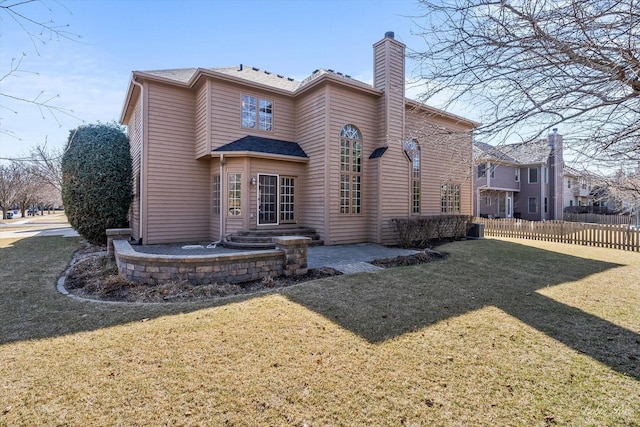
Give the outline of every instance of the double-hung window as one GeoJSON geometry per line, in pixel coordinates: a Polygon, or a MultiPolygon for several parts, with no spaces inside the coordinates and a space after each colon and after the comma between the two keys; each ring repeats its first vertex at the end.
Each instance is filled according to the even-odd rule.
{"type": "Polygon", "coordinates": [[[242,107],[241,111],[242,115],[242,127],[267,131],[271,131],[273,126],[273,102],[269,100],[247,95],[242,95],[242,107]]]}
{"type": "Polygon", "coordinates": [[[460,213],[460,184],[443,184],[441,187],[441,213],[460,213]]]}

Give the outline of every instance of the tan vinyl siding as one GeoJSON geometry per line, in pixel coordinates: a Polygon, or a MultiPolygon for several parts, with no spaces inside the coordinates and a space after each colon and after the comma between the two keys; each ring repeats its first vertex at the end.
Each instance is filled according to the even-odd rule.
{"type": "Polygon", "coordinates": [[[302,195],[299,206],[299,217],[302,225],[315,228],[322,239],[326,239],[325,228],[325,201],[327,200],[325,184],[325,169],[326,133],[325,117],[327,97],[326,85],[298,99],[296,106],[296,114],[297,132],[295,136],[295,140],[305,152],[309,158],[306,168],[306,173],[298,187],[302,195]]]}
{"type": "Polygon", "coordinates": [[[195,125],[195,97],[189,90],[157,84],[149,84],[148,89],[149,102],[148,115],[147,180],[146,178],[148,220],[146,226],[144,243],[156,243],[198,241],[207,240],[209,236],[210,193],[209,170],[209,161],[194,161],[195,125]]]}
{"type": "Polygon", "coordinates": [[[407,110],[407,129],[418,141],[421,147],[422,173],[421,181],[422,191],[422,202],[421,206],[423,215],[433,215],[440,214],[440,194],[441,184],[461,184],[461,214],[472,215],[472,140],[471,129],[454,122],[435,117],[413,110],[407,110]]]}
{"type": "Polygon", "coordinates": [[[134,196],[130,207],[129,216],[129,225],[132,230],[132,235],[135,240],[140,239],[140,204],[141,190],[140,186],[141,170],[141,160],[142,138],[143,134],[142,129],[143,120],[142,119],[142,107],[140,98],[136,105],[132,116],[127,124],[127,128],[130,142],[130,151],[132,159],[133,190],[134,196]]]}
{"type": "Polygon", "coordinates": [[[207,83],[200,85],[196,92],[196,98],[195,137],[195,157],[198,158],[209,155],[210,151],[208,144],[208,131],[207,126],[208,104],[209,96],[207,83]]]}
{"type": "Polygon", "coordinates": [[[252,135],[288,141],[295,141],[295,102],[289,97],[278,95],[262,90],[257,90],[253,88],[215,80],[211,80],[211,90],[210,94],[211,110],[210,114],[212,150],[248,135],[252,135]],[[243,94],[273,101],[273,131],[267,131],[242,127],[241,120],[241,98],[243,94]]]}
{"type": "Polygon", "coordinates": [[[378,122],[376,118],[376,98],[368,95],[337,86],[330,86],[330,101],[329,105],[330,119],[328,145],[329,149],[328,163],[326,169],[329,185],[325,193],[326,200],[329,205],[329,216],[330,238],[327,244],[341,244],[367,241],[369,237],[369,229],[374,226],[372,214],[376,212],[371,208],[377,198],[373,191],[374,189],[369,170],[370,164],[369,157],[373,150],[378,147],[378,122]],[[361,214],[340,214],[340,134],[343,127],[348,124],[357,127],[361,133],[363,150],[362,156],[361,207],[361,214]]]}
{"type": "MultiPolygon", "coordinates": [[[[256,158],[250,158],[249,175],[245,178],[249,192],[249,219],[248,228],[253,229],[260,228],[257,224],[258,215],[257,198],[257,186],[251,186],[250,181],[251,177],[258,177],[259,174],[278,175],[280,177],[294,177],[296,189],[295,205],[296,223],[301,225],[299,216],[300,210],[300,186],[302,182],[307,164],[256,158]]],[[[281,183],[278,182],[278,189],[281,183]]]]}

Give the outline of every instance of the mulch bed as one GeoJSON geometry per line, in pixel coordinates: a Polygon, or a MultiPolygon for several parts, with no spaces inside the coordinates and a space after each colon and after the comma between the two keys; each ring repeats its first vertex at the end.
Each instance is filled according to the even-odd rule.
{"type": "MultiPolygon", "coordinates": [[[[159,285],[150,285],[129,281],[119,276],[115,260],[105,255],[105,247],[85,247],[77,253],[81,256],[69,270],[65,280],[65,288],[74,295],[97,300],[128,302],[169,302],[205,300],[236,295],[248,294],[285,287],[305,282],[343,274],[333,268],[325,267],[310,270],[304,276],[270,278],[237,284],[217,283],[206,285],[193,285],[185,281],[176,282],[172,281],[159,285]]],[[[380,259],[371,262],[376,266],[388,268],[426,263],[445,258],[447,256],[429,248],[414,255],[380,259]]]]}

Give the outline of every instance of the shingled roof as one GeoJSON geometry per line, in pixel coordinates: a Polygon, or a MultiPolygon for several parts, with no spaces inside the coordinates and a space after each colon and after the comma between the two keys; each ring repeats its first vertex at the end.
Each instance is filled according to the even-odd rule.
{"type": "Polygon", "coordinates": [[[214,152],[250,152],[297,157],[308,159],[308,157],[304,151],[297,143],[286,141],[248,135],[242,138],[224,145],[211,151],[214,152]]]}
{"type": "Polygon", "coordinates": [[[316,70],[303,80],[301,81],[254,67],[243,65],[233,67],[205,68],[193,68],[158,70],[143,71],[140,73],[183,84],[189,84],[191,80],[195,75],[198,70],[226,75],[255,83],[290,92],[294,92],[298,89],[311,83],[322,76],[326,75],[330,75],[337,79],[366,88],[371,89],[371,85],[352,78],[348,75],[333,70],[321,69],[316,70]]]}
{"type": "Polygon", "coordinates": [[[478,160],[483,159],[522,164],[524,165],[546,163],[551,153],[551,150],[546,139],[536,141],[497,146],[493,146],[479,141],[474,142],[474,158],[478,160]]]}

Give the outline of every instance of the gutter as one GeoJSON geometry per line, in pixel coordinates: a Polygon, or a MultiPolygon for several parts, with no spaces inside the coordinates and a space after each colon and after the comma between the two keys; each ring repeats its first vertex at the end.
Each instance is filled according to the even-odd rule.
{"type": "Polygon", "coordinates": [[[143,166],[144,158],[145,134],[144,129],[145,125],[144,114],[144,86],[135,80],[135,76],[132,76],[131,81],[132,84],[140,88],[141,117],[142,116],[140,131],[141,132],[140,155],[140,167],[139,184],[140,188],[139,201],[139,244],[142,244],[143,237],[143,188],[144,170],[143,166]]]}

